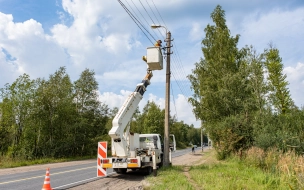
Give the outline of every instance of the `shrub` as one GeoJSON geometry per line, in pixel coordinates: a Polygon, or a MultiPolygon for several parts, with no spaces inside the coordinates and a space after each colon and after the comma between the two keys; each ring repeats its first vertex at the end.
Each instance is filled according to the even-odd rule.
{"type": "Polygon", "coordinates": [[[264,150],[260,148],[256,147],[252,147],[246,151],[245,156],[245,162],[250,165],[263,168],[265,165],[265,158],[266,154],[264,150]]]}

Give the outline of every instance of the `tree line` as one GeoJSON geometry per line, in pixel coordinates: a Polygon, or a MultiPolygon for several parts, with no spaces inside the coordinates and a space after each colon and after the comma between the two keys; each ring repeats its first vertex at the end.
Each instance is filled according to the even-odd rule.
{"type": "Polygon", "coordinates": [[[211,14],[211,18],[215,25],[208,24],[205,30],[205,36],[202,42],[202,49],[203,57],[199,62],[195,63],[195,67],[192,72],[188,77],[191,83],[191,87],[194,92],[193,96],[189,98],[189,101],[194,107],[193,111],[197,119],[201,119],[203,124],[202,128],[209,134],[214,146],[218,153],[219,158],[224,158],[232,153],[239,153],[253,146],[256,146],[266,150],[273,148],[284,151],[293,150],[299,153],[304,153],[304,112],[303,108],[298,108],[294,103],[291,97],[286,76],[283,72],[283,64],[278,49],[271,43],[262,53],[258,53],[252,46],[246,46],[242,48],[238,48],[238,42],[241,35],[232,36],[226,24],[225,16],[225,12],[219,4],[211,14]]]}
{"type": "MultiPolygon", "coordinates": [[[[79,79],[74,82],[72,82],[64,67],[60,67],[55,73],[50,75],[48,79],[43,79],[39,78],[34,80],[27,74],[20,75],[12,84],[6,84],[5,87],[0,89],[0,156],[5,156],[13,158],[33,159],[49,157],[57,158],[81,156],[95,156],[97,153],[97,141],[111,141],[108,132],[112,126],[112,120],[117,112],[118,108],[111,109],[105,104],[99,101],[98,93],[98,84],[96,80],[94,71],[86,69],[81,73],[79,79]]],[[[131,131],[138,133],[164,133],[164,110],[160,109],[154,102],[148,102],[141,114],[138,108],[131,122],[131,131]]],[[[175,134],[177,141],[179,147],[185,147],[189,142],[196,143],[200,143],[199,129],[194,128],[193,125],[187,125],[183,121],[179,121],[174,117],[170,117],[171,133],[175,134]]]]}

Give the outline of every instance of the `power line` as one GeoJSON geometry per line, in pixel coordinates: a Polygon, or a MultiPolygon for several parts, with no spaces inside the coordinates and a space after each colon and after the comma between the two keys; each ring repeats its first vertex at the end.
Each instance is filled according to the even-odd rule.
{"type": "MultiPolygon", "coordinates": [[[[183,80],[182,76],[181,78],[178,79],[180,80],[176,80],[175,78],[177,84],[178,84],[181,90],[181,91],[184,95],[184,96],[188,96],[186,95],[185,94],[185,92],[181,89],[184,88],[184,87],[183,83],[182,82],[180,86],[178,82],[183,80]],[[183,87],[181,87],[182,85],[183,87]]],[[[157,21],[160,23],[152,8],[148,2],[147,0],[147,3],[153,14],[157,21]]],[[[143,7],[150,18],[153,22],[155,25],[155,23],[151,16],[150,15],[147,10],[141,2],[140,2],[143,7]]],[[[143,15],[139,10],[135,4],[133,0],[131,0],[133,4],[142,16],[146,22],[148,24],[146,19],[145,19],[143,15]]],[[[157,12],[158,12],[161,19],[163,20],[163,19],[153,1],[154,6],[157,10],[157,12]]],[[[180,76],[179,71],[178,73],[179,69],[176,69],[178,75],[180,76]]],[[[178,64],[177,65],[177,67],[181,67],[178,64]]],[[[176,59],[178,60],[177,57],[176,59]]],[[[175,65],[176,65],[176,64],[172,64],[175,65]]]]}
{"type": "Polygon", "coordinates": [[[147,3],[149,7],[156,19],[158,23],[160,23],[155,14],[153,10],[148,2],[148,0],[146,0],[147,3]]]}
{"type": "MultiPolygon", "coordinates": [[[[143,15],[136,5],[133,0],[131,0],[131,1],[139,13],[145,21],[148,26],[149,26],[149,23],[148,22],[143,15]]],[[[152,30],[155,35],[157,36],[156,32],[154,31],[156,30],[152,30]]],[[[131,7],[127,0],[126,1],[130,7],[131,7]]],[[[131,8],[134,12],[135,14],[135,11],[131,8]]]]}
{"type": "MultiPolygon", "coordinates": [[[[189,85],[182,81],[188,80],[187,79],[185,72],[183,68],[181,59],[175,43],[173,41],[173,50],[177,53],[172,55],[173,59],[172,58],[173,66],[173,70],[172,74],[175,81],[182,94],[184,95],[185,99],[188,99],[185,97],[190,97],[189,93],[191,89],[189,85]]],[[[119,0],[118,0],[119,2],[132,19],[137,25],[152,44],[154,44],[151,40],[146,33],[146,32],[156,41],[154,37],[146,28],[142,23],[139,18],[139,17],[135,12],[131,5],[126,1],[128,4],[130,8],[134,13],[134,14],[119,0]]],[[[139,0],[140,3],[143,9],[154,24],[156,25],[153,18],[152,17],[142,2],[139,0]]],[[[145,17],[136,5],[133,0],[131,0],[131,1],[148,26],[150,25],[145,17]]],[[[168,28],[166,25],[164,20],[156,6],[153,0],[152,1],[152,2],[155,8],[165,27],[168,28]]],[[[155,13],[149,3],[148,0],[145,0],[158,23],[159,24],[161,24],[155,13]]],[[[158,30],[161,36],[165,38],[159,29],[158,30]]],[[[156,37],[158,36],[153,29],[154,34],[156,37]]],[[[189,106],[191,104],[187,101],[189,106]]]]}
{"type": "MultiPolygon", "coordinates": [[[[139,1],[140,3],[149,17],[153,23],[155,25],[156,25],[154,21],[150,15],[145,7],[140,0],[139,1]]],[[[159,29],[157,29],[159,32],[161,36],[162,36],[162,35],[159,29]]]]}
{"type": "MultiPolygon", "coordinates": [[[[148,4],[148,0],[146,0],[147,3],[151,11],[155,17],[158,23],[160,24],[160,23],[155,14],[154,13],[154,12],[151,7],[149,3],[148,4]]],[[[165,38],[162,34],[158,28],[158,30],[161,36],[165,38]]],[[[154,22],[154,24],[155,24],[155,23],[154,22]]]]}
{"type": "MultiPolygon", "coordinates": [[[[172,72],[172,75],[175,80],[177,84],[177,85],[181,91],[183,95],[183,96],[187,102],[191,110],[191,108],[190,103],[188,101],[186,97],[183,92],[183,91],[180,86],[177,82],[177,80],[176,80],[174,75],[172,72]]],[[[173,90],[172,89],[172,91],[173,91],[173,90]]]]}
{"type": "Polygon", "coordinates": [[[157,11],[165,26],[166,26],[166,25],[162,17],[155,4],[153,0],[152,1],[153,3],[155,8],[156,8],[157,11]]]}
{"type": "Polygon", "coordinates": [[[155,42],[156,40],[147,29],[143,26],[141,22],[137,20],[137,19],[129,10],[120,0],[118,0],[118,1],[125,10],[129,15],[131,18],[141,30],[149,40],[152,44],[153,44],[153,43],[146,33],[142,30],[145,29],[150,35],[154,40],[155,42]],[[143,29],[139,26],[139,24],[142,25],[143,29]]]}
{"type": "Polygon", "coordinates": [[[181,66],[180,67],[177,63],[176,65],[177,61],[177,57],[175,56],[173,56],[173,62],[172,67],[173,73],[176,73],[176,80],[178,81],[175,81],[179,84],[180,88],[185,89],[187,89],[188,87],[189,90],[182,91],[182,93],[186,96],[190,96],[189,93],[184,93],[187,92],[191,89],[184,83],[186,82],[179,82],[182,81],[188,80],[187,79],[185,74],[180,71],[182,71],[181,66]]]}
{"type": "MultiPolygon", "coordinates": [[[[180,76],[179,72],[177,72],[181,70],[182,74],[181,75],[186,77],[186,75],[181,63],[181,61],[178,50],[174,47],[177,47],[175,43],[174,42],[173,40],[173,47],[175,52],[176,50],[177,54],[178,55],[174,54],[173,55],[173,64],[171,64],[177,67],[176,69],[178,76],[180,76]],[[174,62],[174,58],[176,59],[174,62]],[[176,65],[175,63],[176,61],[176,65]],[[178,64],[179,63],[181,64],[178,64]]],[[[152,2],[159,15],[165,26],[167,29],[167,26],[164,20],[155,4],[153,0],[152,1],[152,2]]],[[[180,80],[181,82],[183,78],[181,76],[180,80]]],[[[181,84],[181,86],[184,86],[184,84],[181,84]]],[[[153,15],[157,18],[155,14],[153,15]]],[[[183,92],[181,92],[185,95],[183,96],[186,96],[183,92]]],[[[177,83],[178,85],[178,81],[176,81],[177,83]]],[[[189,96],[188,94],[187,96],[189,96]]]]}
{"type": "Polygon", "coordinates": [[[176,107],[174,95],[173,91],[172,84],[170,85],[171,89],[173,98],[173,102],[175,110],[177,121],[178,119],[176,107]]]}

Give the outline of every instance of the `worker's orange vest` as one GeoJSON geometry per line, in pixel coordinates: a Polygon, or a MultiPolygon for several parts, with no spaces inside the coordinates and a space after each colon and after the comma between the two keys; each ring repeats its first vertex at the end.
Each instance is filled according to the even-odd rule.
{"type": "Polygon", "coordinates": [[[155,43],[155,47],[159,47],[162,46],[157,43],[155,43]]]}

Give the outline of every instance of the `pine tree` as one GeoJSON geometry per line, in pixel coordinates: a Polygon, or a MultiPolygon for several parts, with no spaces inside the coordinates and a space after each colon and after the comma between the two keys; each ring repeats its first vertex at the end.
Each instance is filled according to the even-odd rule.
{"type": "Polygon", "coordinates": [[[265,64],[268,71],[268,79],[270,83],[271,91],[270,96],[270,100],[276,111],[281,114],[284,114],[288,112],[294,107],[294,103],[292,99],[291,98],[290,93],[288,87],[288,83],[286,79],[286,74],[283,74],[283,68],[282,59],[279,55],[279,50],[275,48],[273,48],[270,44],[270,49],[265,50],[265,54],[266,58],[265,64]]]}

